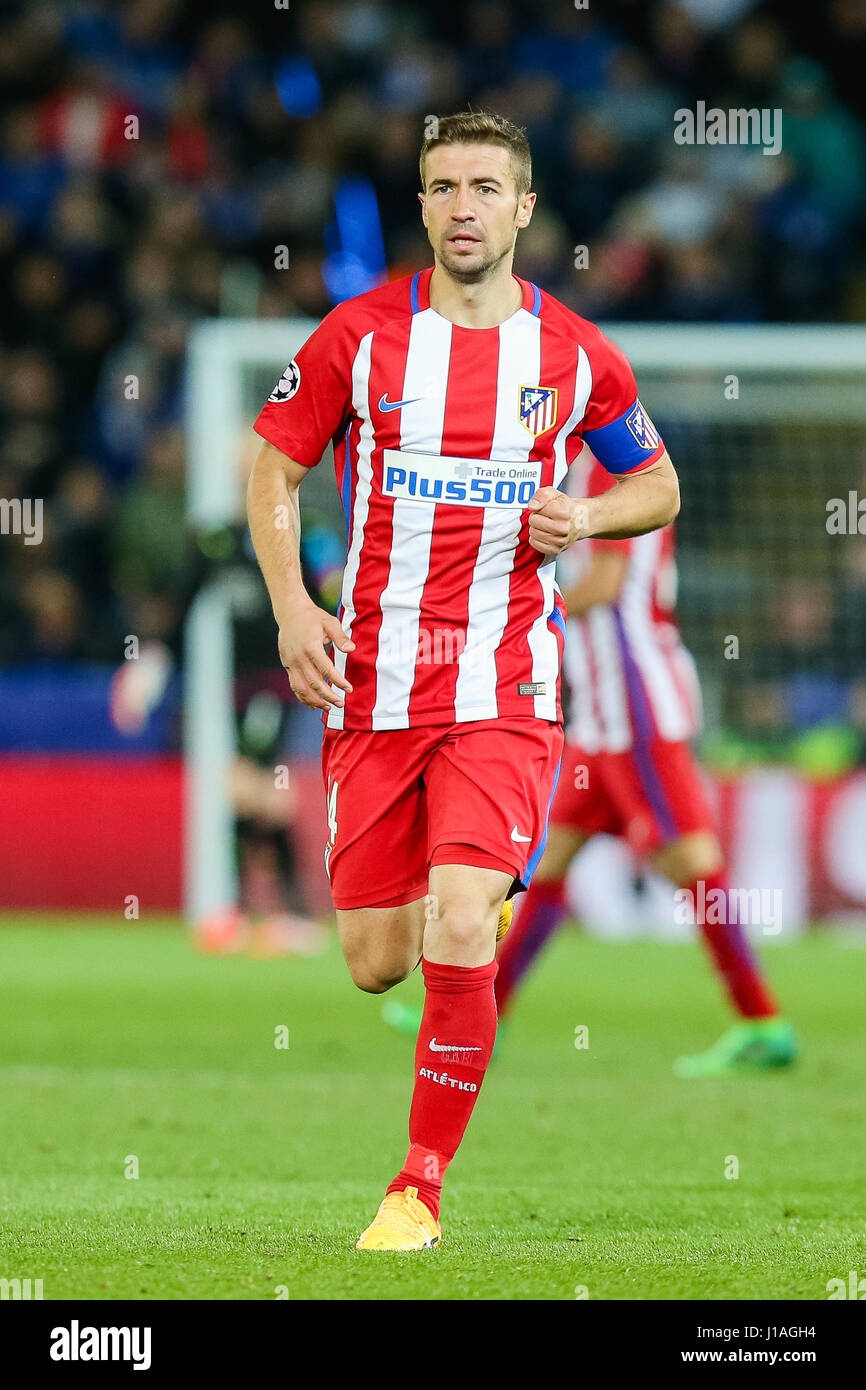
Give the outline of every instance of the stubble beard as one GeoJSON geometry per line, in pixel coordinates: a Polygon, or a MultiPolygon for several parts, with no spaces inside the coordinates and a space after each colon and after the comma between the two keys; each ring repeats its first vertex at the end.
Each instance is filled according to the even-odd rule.
{"type": "Polygon", "coordinates": [[[489,254],[483,257],[480,263],[474,267],[464,269],[458,260],[452,261],[448,251],[447,238],[441,244],[438,258],[443,268],[451,278],[462,284],[481,283],[492,275],[512,248],[506,247],[496,254],[489,254]]]}

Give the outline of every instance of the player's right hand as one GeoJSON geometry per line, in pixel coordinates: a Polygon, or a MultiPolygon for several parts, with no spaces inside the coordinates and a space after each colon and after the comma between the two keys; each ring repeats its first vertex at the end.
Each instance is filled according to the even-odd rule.
{"type": "Polygon", "coordinates": [[[312,708],[321,709],[344,705],[343,691],[351,692],[352,686],[337,670],[326,651],[331,644],[343,652],[354,651],[355,644],[346,634],[337,618],[309,601],[293,609],[280,623],[278,643],[281,663],[287,672],[291,689],[299,700],[312,708]]]}

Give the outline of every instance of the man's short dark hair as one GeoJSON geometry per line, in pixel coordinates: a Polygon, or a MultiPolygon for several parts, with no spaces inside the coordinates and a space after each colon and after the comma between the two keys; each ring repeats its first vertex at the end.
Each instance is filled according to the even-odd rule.
{"type": "Polygon", "coordinates": [[[427,153],[438,146],[449,144],[492,144],[505,148],[509,153],[511,169],[518,197],[530,192],[532,173],[530,148],[525,130],[500,115],[484,112],[465,111],[437,119],[430,134],[421,148],[419,163],[422,187],[426,189],[425,169],[427,153]]]}

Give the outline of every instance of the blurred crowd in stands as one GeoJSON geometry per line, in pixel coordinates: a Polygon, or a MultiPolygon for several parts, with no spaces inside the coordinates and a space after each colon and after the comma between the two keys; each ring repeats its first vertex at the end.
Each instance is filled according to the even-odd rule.
{"type": "Polygon", "coordinates": [[[460,6],[415,4],[408,0],[292,0],[291,6],[149,0],[7,2],[0,18],[0,424],[0,496],[45,498],[44,540],[38,548],[5,536],[0,553],[0,661],[119,660],[124,633],[161,638],[174,630],[191,560],[184,524],[183,358],[188,329],[205,315],[324,315],[335,301],[321,274],[337,184],[348,173],[367,176],[378,197],[388,274],[395,278],[430,262],[417,207],[417,156],[427,116],[472,106],[501,112],[526,127],[532,144],[539,207],[520,243],[516,268],[590,319],[698,321],[858,321],[866,316],[865,0],[829,0],[799,16],[795,7],[738,0],[593,0],[582,10],[564,0],[468,0],[460,6]],[[783,152],[769,157],[758,146],[688,147],[673,143],[673,112],[702,100],[709,106],[783,108],[783,152]],[[274,268],[278,245],[290,247],[290,270],[274,268]],[[575,270],[575,247],[590,246],[589,268],[575,270]]]}

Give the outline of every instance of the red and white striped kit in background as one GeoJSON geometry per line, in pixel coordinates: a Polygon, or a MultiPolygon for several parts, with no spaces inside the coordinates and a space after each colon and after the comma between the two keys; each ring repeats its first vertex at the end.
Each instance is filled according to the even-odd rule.
{"type": "Polygon", "coordinates": [[[337,480],[347,521],[348,552],[339,617],[356,650],[333,658],[353,686],[342,709],[333,708],[324,716],[331,729],[389,730],[527,715],[554,722],[560,720],[559,681],[565,622],[553,562],[529,546],[527,502],[539,486],[559,486],[586,440],[611,474],[637,471],[657,461],[665,448],[639,404],[634,378],[625,356],[594,326],[522,279],[523,306],[494,329],[469,329],[455,325],[429,306],[430,268],[345,302],[330,313],[293,360],[255,423],[258,433],[298,463],[313,467],[333,440],[337,480]]]}
{"type": "MultiPolygon", "coordinates": [[[[696,736],[701,726],[701,695],[694,661],[682,642],[675,618],[676,580],[674,524],[632,539],[580,542],[559,558],[557,573],[564,589],[577,582],[588,563],[594,546],[614,547],[627,555],[628,563],[622,592],[616,603],[597,605],[582,616],[568,618],[564,665],[571,701],[566,741],[591,754],[598,752],[619,753],[656,737],[669,742],[687,742],[696,736]]],[[[610,489],[612,479],[587,450],[568,478],[566,491],[575,496],[596,496],[610,489]]]]}

